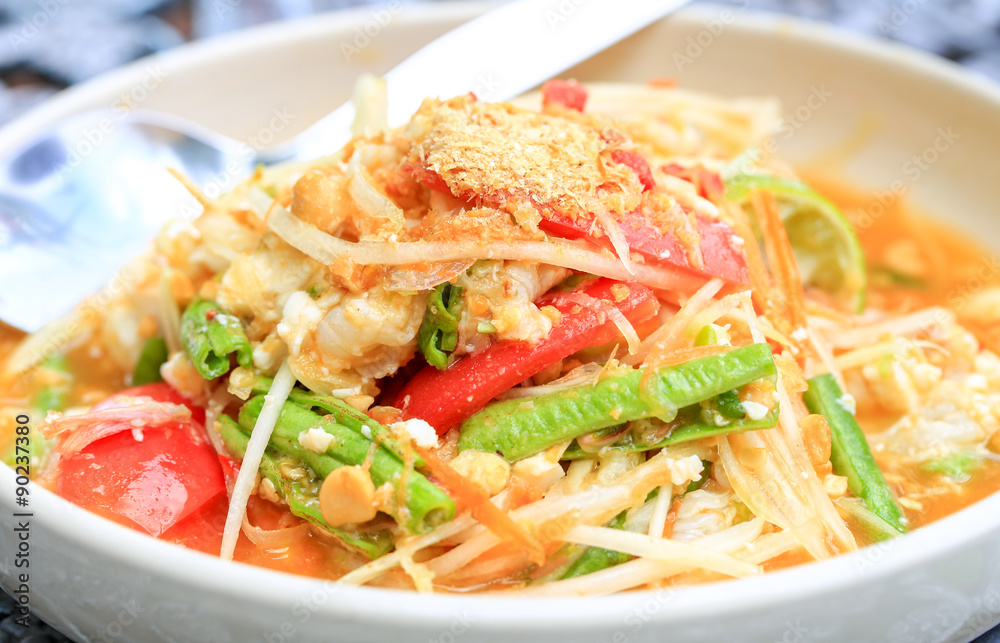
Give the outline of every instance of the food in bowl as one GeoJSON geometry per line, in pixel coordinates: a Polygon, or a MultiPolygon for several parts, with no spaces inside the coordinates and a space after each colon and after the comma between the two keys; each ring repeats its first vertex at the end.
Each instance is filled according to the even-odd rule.
{"type": "Polygon", "coordinates": [[[953,303],[947,294],[977,269],[973,244],[905,212],[900,203],[857,236],[849,218],[860,196],[813,188],[765,152],[781,111],[772,99],[725,100],[685,92],[662,80],[642,87],[553,81],[516,105],[482,102],[472,95],[427,101],[402,129],[385,128],[378,81],[367,79],[353,141],[331,158],[264,169],[214,203],[189,185],[205,209],[200,218],[168,223],[149,252],[123,271],[121,293],[101,307],[82,305],[73,318],[27,339],[5,332],[9,460],[70,501],[154,537],[254,564],[356,584],[448,591],[512,590],[537,594],[586,595],[743,576],[848,552],[921,526],[998,488],[1000,393],[996,286],[953,303]],[[20,442],[17,415],[27,406],[50,413],[20,442]]]}

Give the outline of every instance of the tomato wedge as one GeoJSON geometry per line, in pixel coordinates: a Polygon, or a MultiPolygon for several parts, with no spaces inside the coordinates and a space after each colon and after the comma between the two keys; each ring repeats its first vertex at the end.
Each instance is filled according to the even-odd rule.
{"type": "MultiPolygon", "coordinates": [[[[560,299],[558,295],[550,293],[539,300],[538,305],[554,305],[562,315],[560,322],[552,328],[548,337],[535,345],[519,341],[504,341],[495,343],[479,353],[462,357],[443,371],[429,365],[416,374],[401,390],[394,405],[401,409],[404,419],[418,418],[426,421],[442,434],[480,410],[496,396],[565,358],[585,348],[607,343],[620,335],[619,329],[598,310],[560,299]]],[[[589,297],[605,301],[617,308],[634,325],[654,317],[659,309],[659,303],[650,289],[635,283],[624,284],[608,279],[602,278],[591,281],[581,292],[589,297]]]]}
{"type": "Polygon", "coordinates": [[[588,95],[585,86],[573,80],[551,79],[542,86],[542,96],[543,106],[554,104],[583,113],[588,95]]]}
{"type": "MultiPolygon", "coordinates": [[[[687,252],[676,237],[664,234],[651,226],[640,213],[631,213],[617,222],[630,249],[644,255],[654,261],[670,264],[690,271],[721,278],[737,283],[747,283],[749,279],[742,243],[728,223],[696,215],[704,266],[700,271],[691,265],[687,252]]],[[[593,219],[580,218],[573,220],[564,215],[550,214],[538,226],[556,236],[570,239],[589,238],[593,219]]],[[[610,247],[608,236],[603,236],[598,241],[610,247]]]]}
{"type": "Polygon", "coordinates": [[[208,441],[203,424],[205,412],[186,400],[166,384],[160,383],[125,390],[94,406],[98,410],[122,404],[129,398],[151,398],[156,401],[187,405],[192,411],[192,419],[138,428],[122,420],[120,431],[94,441],[79,451],[61,459],[58,464],[55,491],[64,498],[93,512],[153,536],[160,536],[210,502],[225,494],[225,484],[218,456],[208,441]]]}

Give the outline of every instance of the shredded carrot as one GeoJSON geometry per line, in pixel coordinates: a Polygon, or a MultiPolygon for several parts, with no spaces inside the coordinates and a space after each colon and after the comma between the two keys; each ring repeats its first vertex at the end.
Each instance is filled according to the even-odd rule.
{"type": "Polygon", "coordinates": [[[768,260],[779,289],[785,314],[772,321],[777,324],[781,320],[789,320],[790,326],[788,333],[793,333],[798,329],[806,327],[805,296],[793,251],[781,218],[780,212],[773,194],[767,191],[755,191],[751,196],[751,201],[758,216],[768,260]]]}
{"type": "Polygon", "coordinates": [[[509,493],[509,508],[513,510],[525,505],[530,504],[539,500],[543,497],[543,492],[539,486],[530,482],[519,476],[512,476],[511,481],[508,487],[509,493]]]}
{"type": "Polygon", "coordinates": [[[683,496],[676,499],[666,517],[662,537],[669,539],[673,538],[674,532],[674,528],[678,512],[683,502],[683,496]]]}
{"type": "Polygon", "coordinates": [[[744,241],[743,247],[745,254],[752,292],[759,311],[767,313],[769,302],[773,299],[771,278],[768,272],[754,234],[745,211],[738,205],[730,203],[724,206],[730,223],[736,232],[744,241]]]}
{"type": "Polygon", "coordinates": [[[657,362],[657,367],[663,367],[670,366],[709,356],[725,353],[733,349],[733,346],[717,345],[708,345],[704,346],[696,346],[680,348],[671,351],[660,356],[657,362]]]}
{"type": "Polygon", "coordinates": [[[470,510],[473,517],[502,540],[517,543],[523,548],[532,562],[540,565],[544,563],[545,557],[544,549],[532,535],[528,533],[504,512],[495,506],[484,489],[466,478],[446,463],[439,459],[435,453],[428,449],[417,447],[418,453],[425,461],[430,472],[452,497],[458,506],[459,511],[470,510]]]}

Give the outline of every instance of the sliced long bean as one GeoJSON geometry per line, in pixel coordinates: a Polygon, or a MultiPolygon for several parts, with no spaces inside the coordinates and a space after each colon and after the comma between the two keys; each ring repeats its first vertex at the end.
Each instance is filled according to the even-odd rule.
{"type": "Polygon", "coordinates": [[[62,353],[54,353],[43,361],[39,369],[40,374],[44,375],[43,379],[45,383],[37,392],[32,400],[32,406],[39,410],[43,415],[49,411],[62,411],[65,407],[73,382],[73,377],[70,371],[68,359],[62,353]]]}
{"type": "Polygon", "coordinates": [[[457,331],[462,309],[462,287],[447,282],[437,286],[428,297],[425,316],[418,333],[418,346],[429,364],[441,370],[448,366],[451,353],[456,349],[458,336],[457,331]]]}
{"type": "MultiPolygon", "coordinates": [[[[326,414],[330,414],[338,423],[351,429],[361,435],[378,439],[379,443],[394,452],[402,460],[402,451],[399,445],[391,436],[391,432],[388,428],[373,420],[364,413],[335,397],[322,395],[314,392],[296,388],[288,395],[290,401],[305,409],[312,410],[318,409],[326,414]]],[[[260,376],[255,381],[252,388],[253,394],[266,394],[270,388],[271,378],[260,376]]],[[[426,463],[417,455],[414,466],[423,467],[426,463]]]]}
{"type": "MultiPolygon", "coordinates": [[[[390,532],[382,531],[361,534],[330,526],[323,518],[316,490],[307,489],[304,484],[281,475],[282,464],[301,465],[307,464],[279,452],[269,446],[262,457],[259,471],[263,477],[269,480],[274,487],[276,492],[287,503],[291,513],[312,523],[332,534],[346,546],[372,559],[382,556],[392,548],[393,540],[390,532]]],[[[241,459],[244,455],[249,438],[235,421],[227,416],[219,416],[219,432],[225,446],[233,456],[241,459]]]]}
{"type": "Polygon", "coordinates": [[[168,360],[168,350],[167,345],[163,337],[155,336],[146,340],[133,373],[132,384],[136,386],[162,381],[159,368],[168,360]]]}
{"type": "MultiPolygon", "coordinates": [[[[618,565],[632,560],[633,556],[620,552],[599,547],[590,547],[566,570],[561,579],[575,578],[618,565]]],[[[606,526],[615,529],[622,529],[625,523],[626,512],[622,512],[606,526]]]]}
{"type": "Polygon", "coordinates": [[[808,380],[809,387],[803,398],[810,411],[824,416],[830,426],[832,447],[831,460],[835,474],[847,477],[849,490],[864,502],[872,512],[902,533],[906,531],[906,520],[872,454],[863,432],[852,413],[844,403],[844,394],[831,374],[822,374],[808,380]]]}
{"type": "Polygon", "coordinates": [[[230,355],[235,353],[237,361],[240,365],[248,368],[252,366],[252,349],[240,321],[235,317],[224,313],[218,305],[209,301],[196,301],[189,306],[181,317],[180,334],[186,353],[200,374],[206,379],[213,379],[227,373],[230,368],[230,355]]]}
{"type": "MultiPolygon", "coordinates": [[[[315,455],[331,459],[319,461],[315,467],[321,470],[336,468],[336,464],[360,465],[365,462],[372,447],[371,439],[337,421],[334,415],[321,416],[292,402],[285,402],[272,435],[272,444],[293,451],[308,463],[315,455]],[[298,445],[298,435],[312,428],[319,428],[334,436],[325,454],[312,453],[298,445]]],[[[369,471],[376,487],[388,482],[397,487],[405,474],[405,483],[396,496],[405,505],[397,512],[396,519],[414,533],[421,533],[454,517],[455,506],[451,498],[416,470],[407,471],[402,457],[380,444],[372,454],[369,471]]],[[[238,423],[248,431],[253,428],[264,402],[264,395],[250,398],[241,410],[238,423]]]]}
{"type": "MultiPolygon", "coordinates": [[[[629,453],[653,450],[705,438],[757,430],[774,428],[777,424],[780,410],[776,407],[760,420],[737,420],[722,426],[697,421],[675,428],[663,439],[648,443],[636,439],[631,433],[627,434],[612,446],[603,449],[629,453]]],[[[563,460],[576,460],[595,456],[597,454],[587,452],[577,445],[573,445],[563,453],[563,460]]]]}
{"type": "Polygon", "coordinates": [[[586,385],[525,400],[515,399],[492,404],[462,424],[458,450],[473,448],[485,451],[497,451],[511,462],[538,453],[552,445],[616,424],[653,416],[668,422],[676,417],[678,409],[703,401],[762,378],[774,375],[776,371],[770,348],[765,344],[755,344],[723,353],[663,368],[651,374],[644,387],[642,370],[634,370],[622,375],[608,377],[593,385],[586,385]]]}

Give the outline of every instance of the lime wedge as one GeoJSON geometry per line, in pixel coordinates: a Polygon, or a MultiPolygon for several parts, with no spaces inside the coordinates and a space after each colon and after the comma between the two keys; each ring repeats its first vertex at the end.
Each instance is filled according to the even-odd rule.
{"type": "Polygon", "coordinates": [[[864,310],[868,280],[864,255],[854,228],[837,206],[800,181],[767,175],[748,174],[736,177],[727,184],[726,199],[738,202],[745,201],[753,190],[762,189],[771,191],[778,203],[786,230],[796,258],[803,283],[828,293],[847,310],[859,313],[864,310]]]}

